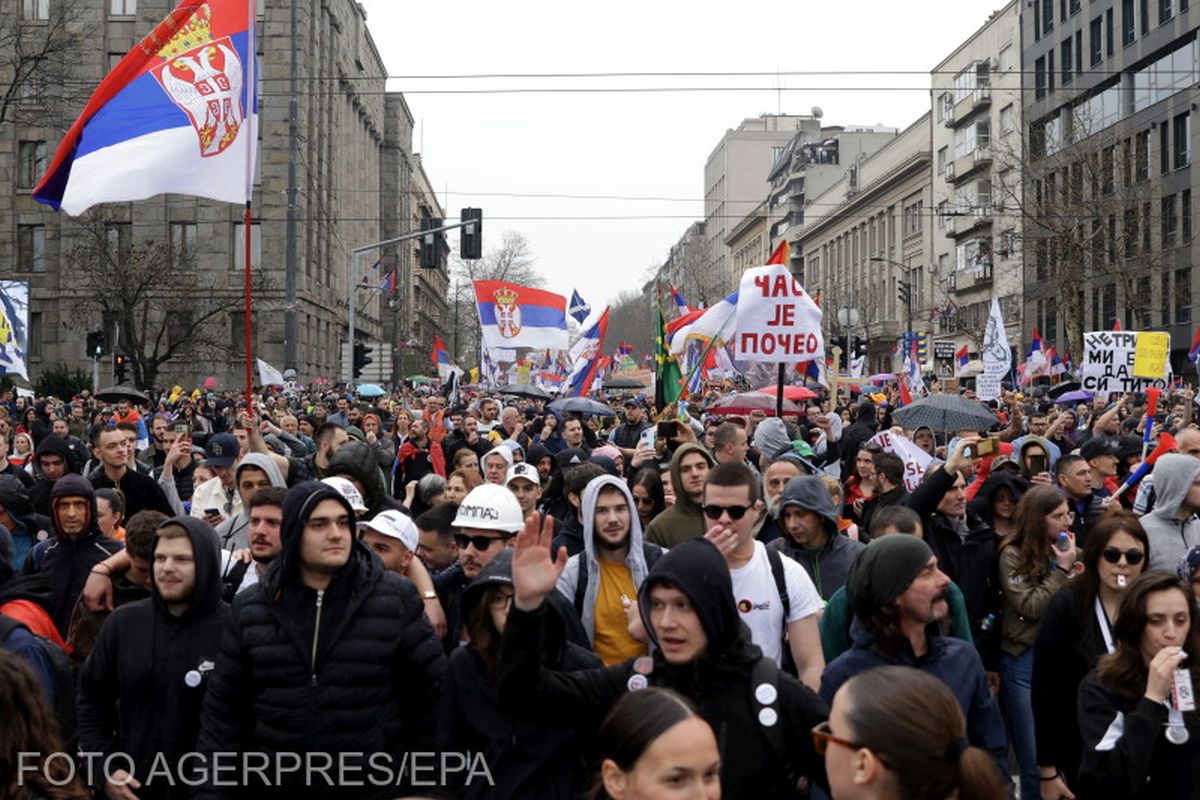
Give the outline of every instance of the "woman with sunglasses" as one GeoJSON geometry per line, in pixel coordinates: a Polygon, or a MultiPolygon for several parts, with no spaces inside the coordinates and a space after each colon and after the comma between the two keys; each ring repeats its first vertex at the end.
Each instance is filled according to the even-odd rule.
{"type": "Polygon", "coordinates": [[[1056,487],[1038,484],[1024,494],[1017,506],[1014,517],[1016,531],[1001,541],[999,549],[999,580],[1003,594],[1000,667],[1001,681],[1001,704],[1020,769],[1021,797],[1037,797],[1041,794],[1036,755],[1035,724],[1031,706],[1031,682],[1034,657],[1033,648],[1039,623],[1052,596],[1082,571],[1070,527],[1072,518],[1065,497],[1056,487]]]}
{"type": "Polygon", "coordinates": [[[966,723],[958,701],[942,679],[910,667],[884,666],[863,672],[848,680],[835,694],[829,720],[813,729],[814,748],[824,756],[833,800],[906,800],[910,798],[956,798],[960,800],[1001,800],[1008,796],[992,755],[980,748],[970,746],[966,737],[966,723]]]}
{"type": "Polygon", "coordinates": [[[1073,796],[1082,745],[1076,724],[1078,687],[1100,657],[1115,648],[1112,631],[1123,598],[1130,584],[1145,570],[1150,546],[1145,532],[1137,517],[1128,511],[1107,512],[1091,529],[1081,559],[1085,571],[1065,590],[1054,595],[1044,611],[1033,650],[1032,701],[1042,798],[1052,800],[1073,796]]]}
{"type": "Polygon", "coordinates": [[[629,484],[635,503],[640,522],[644,530],[654,518],[666,508],[666,504],[662,482],[657,469],[648,467],[639,470],[630,477],[629,484]]]}
{"type": "Polygon", "coordinates": [[[1200,717],[1192,705],[1178,702],[1180,685],[1200,686],[1200,617],[1188,586],[1169,571],[1149,571],[1132,582],[1122,600],[1119,615],[1113,627],[1115,651],[1102,657],[1080,686],[1078,723],[1083,745],[1079,770],[1077,796],[1082,800],[1090,798],[1136,798],[1140,800],[1193,800],[1200,795],[1200,717]]]}
{"type": "MultiPolygon", "coordinates": [[[[450,656],[442,692],[442,705],[439,715],[439,740],[445,752],[483,753],[493,782],[478,778],[456,789],[460,798],[577,798],[586,786],[586,772],[579,737],[568,728],[544,725],[525,714],[515,715],[499,704],[496,687],[500,646],[514,595],[512,576],[512,550],[505,550],[494,558],[464,590],[460,601],[464,630],[469,634],[469,644],[455,649],[450,656]]],[[[569,672],[603,666],[595,654],[567,641],[564,633],[558,629],[546,638],[543,663],[547,668],[569,672]]],[[[548,621],[556,625],[557,615],[549,614],[548,621]]],[[[456,777],[467,779],[465,771],[456,777]]]]}

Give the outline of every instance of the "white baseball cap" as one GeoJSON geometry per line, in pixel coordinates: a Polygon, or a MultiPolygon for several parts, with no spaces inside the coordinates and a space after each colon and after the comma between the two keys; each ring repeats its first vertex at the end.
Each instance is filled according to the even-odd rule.
{"type": "Polygon", "coordinates": [[[357,523],[357,530],[362,531],[368,529],[397,540],[411,552],[416,553],[419,541],[419,533],[413,521],[408,516],[397,510],[384,510],[370,520],[357,523]]]}
{"type": "Polygon", "coordinates": [[[507,486],[517,479],[524,479],[529,481],[536,486],[540,485],[540,475],[537,469],[534,465],[524,462],[520,462],[510,467],[507,473],[505,484],[507,486]]]}

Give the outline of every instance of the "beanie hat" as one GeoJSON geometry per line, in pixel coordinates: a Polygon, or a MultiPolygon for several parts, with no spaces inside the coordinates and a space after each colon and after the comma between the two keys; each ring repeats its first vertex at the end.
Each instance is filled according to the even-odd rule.
{"type": "Polygon", "coordinates": [[[849,603],[855,615],[861,618],[866,618],[904,593],[933,556],[933,552],[923,540],[910,535],[897,534],[875,539],[861,553],[848,572],[846,586],[849,603]]]}

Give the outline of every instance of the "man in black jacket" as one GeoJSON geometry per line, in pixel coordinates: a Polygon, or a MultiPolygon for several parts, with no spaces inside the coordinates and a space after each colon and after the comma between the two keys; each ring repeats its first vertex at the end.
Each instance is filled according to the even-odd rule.
{"type": "MultiPolygon", "coordinates": [[[[354,535],[355,513],[342,494],[327,484],[304,482],[291,489],[283,501],[282,552],[259,583],[237,595],[202,710],[198,752],[210,758],[215,753],[239,752],[246,763],[278,754],[298,754],[301,759],[330,757],[335,768],[324,777],[286,771],[287,764],[280,758],[282,785],[264,786],[252,771],[240,796],[337,798],[394,797],[405,792],[395,786],[364,790],[371,778],[395,779],[404,753],[433,750],[437,706],[445,668],[444,654],[425,615],[422,601],[412,583],[385,568],[354,535]]],[[[209,784],[195,791],[194,798],[234,797],[232,788],[209,784]]]]}
{"type": "Polygon", "coordinates": [[[72,612],[92,568],[99,563],[122,549],[122,545],[103,534],[98,527],[96,503],[91,483],[80,475],[68,474],[55,483],[51,494],[53,536],[40,542],[28,552],[23,567],[24,574],[45,574],[49,576],[52,598],[52,616],[61,635],[67,637],[72,612]]]}
{"type": "Polygon", "coordinates": [[[220,600],[219,547],[214,528],[198,518],[180,516],[163,522],[156,531],[152,552],[152,597],[119,607],[104,624],[80,675],[78,701],[80,750],[85,753],[126,754],[130,760],[113,761],[114,765],[133,765],[133,773],[119,767],[101,777],[107,797],[119,797],[133,789],[137,798],[185,797],[187,792],[175,770],[181,756],[194,749],[199,730],[201,704],[216,656],[219,640],[229,620],[229,607],[220,600]],[[161,753],[171,773],[169,777],[158,770],[151,776],[156,756],[161,753]]]}
{"type": "Polygon", "coordinates": [[[551,558],[552,523],[531,517],[518,537],[513,569],[515,596],[504,633],[498,670],[500,701],[513,709],[554,721],[571,720],[579,730],[595,730],[616,701],[627,692],[651,686],[668,687],[690,698],[717,734],[722,745],[721,778],[725,793],[758,798],[797,797],[797,783],[802,776],[825,787],[824,763],[814,752],[809,730],[828,716],[827,708],[811,690],[781,670],[751,642],[734,601],[729,569],[717,548],[704,538],[690,538],[664,554],[654,565],[640,589],[638,599],[642,622],[655,645],[654,655],[629,660],[609,667],[569,673],[544,668],[542,656],[548,629],[544,599],[553,592],[567,561],[565,547],[551,558]]]}

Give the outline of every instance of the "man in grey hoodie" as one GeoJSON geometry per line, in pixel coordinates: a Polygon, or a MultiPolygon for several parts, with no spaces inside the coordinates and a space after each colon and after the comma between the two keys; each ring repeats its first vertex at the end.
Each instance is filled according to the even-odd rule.
{"type": "Polygon", "coordinates": [[[784,535],[768,544],[768,548],[788,556],[800,564],[809,574],[823,601],[827,601],[840,588],[845,585],[848,570],[865,546],[840,534],[837,524],[837,512],[829,491],[820,476],[801,476],[793,478],[786,484],[780,499],[777,523],[784,535]]]}
{"type": "Polygon", "coordinates": [[[1140,518],[1149,540],[1149,568],[1173,570],[1190,548],[1200,543],[1200,520],[1196,517],[1200,509],[1200,459],[1180,454],[1166,454],[1157,460],[1152,474],[1156,499],[1153,511],[1140,518]]]}
{"type": "Polygon", "coordinates": [[[250,452],[243,457],[236,467],[235,485],[241,500],[241,509],[215,527],[222,550],[230,551],[249,548],[249,501],[256,491],[270,487],[287,488],[283,475],[274,461],[269,456],[255,452],[250,452]]]}
{"type": "Polygon", "coordinates": [[[593,649],[606,665],[620,663],[630,658],[648,654],[647,646],[629,635],[625,604],[635,598],[650,568],[662,553],[662,547],[643,542],[641,526],[631,492],[623,481],[608,474],[592,479],[583,490],[582,511],[584,551],[570,557],[557,583],[557,590],[574,604],[593,649]]]}

